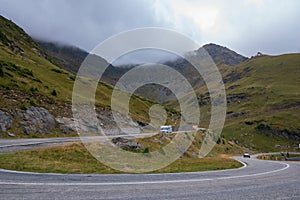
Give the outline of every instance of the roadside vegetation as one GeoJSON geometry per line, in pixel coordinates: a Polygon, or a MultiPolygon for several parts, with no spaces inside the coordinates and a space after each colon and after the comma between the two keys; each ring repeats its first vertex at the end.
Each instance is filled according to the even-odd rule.
{"type": "MultiPolygon", "coordinates": [[[[17,116],[26,112],[31,106],[45,108],[52,115],[56,118],[61,117],[72,118],[72,95],[74,82],[76,78],[75,74],[70,72],[53,62],[53,58],[30,37],[26,32],[11,21],[0,16],[0,111],[10,116],[13,116],[13,123],[8,125],[6,124],[1,126],[9,126],[4,131],[0,128],[0,138],[9,137],[9,133],[13,133],[16,138],[38,137],[75,136],[76,132],[65,134],[59,127],[58,123],[45,134],[41,134],[36,131],[24,131],[23,125],[19,123],[21,119],[17,116]]],[[[149,109],[154,103],[144,98],[132,95],[130,103],[130,115],[134,121],[146,123],[150,121],[149,116],[149,109]]],[[[110,109],[113,86],[102,82],[99,82],[96,92],[95,103],[96,111],[105,111],[105,116],[109,118],[110,114],[106,111],[110,109]]],[[[170,108],[167,109],[169,114],[168,123],[174,122],[174,114],[170,108]]],[[[85,87],[82,92],[86,91],[85,87]]]]}
{"type": "Polygon", "coordinates": [[[269,154],[262,155],[257,157],[258,159],[267,160],[284,161],[300,161],[300,151],[299,153],[291,152],[293,153],[287,152],[283,152],[279,154],[273,154],[269,155],[269,154]]]}
{"type": "MultiPolygon", "coordinates": [[[[68,145],[56,147],[22,151],[4,154],[0,154],[0,168],[22,171],[50,173],[98,173],[102,174],[113,173],[123,173],[112,169],[104,165],[93,157],[84,146],[82,143],[73,143],[68,145]]],[[[164,168],[153,172],[154,173],[165,173],[186,172],[203,171],[227,169],[237,168],[242,166],[242,164],[228,156],[228,154],[234,155],[235,154],[241,154],[244,150],[235,144],[229,143],[221,137],[219,144],[217,143],[212,152],[204,158],[198,158],[199,149],[201,145],[201,136],[200,132],[184,155],[175,162],[164,168]]],[[[164,143],[160,143],[158,144],[156,139],[161,137],[159,136],[150,138],[146,143],[146,139],[140,140],[140,141],[145,147],[142,153],[150,153],[158,149],[167,144],[168,139],[163,139],[164,143]]]]}

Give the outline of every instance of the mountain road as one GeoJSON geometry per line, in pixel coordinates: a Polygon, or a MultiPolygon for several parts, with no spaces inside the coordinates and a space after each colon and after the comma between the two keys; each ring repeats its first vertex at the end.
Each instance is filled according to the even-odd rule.
{"type": "MultiPolygon", "coordinates": [[[[287,162],[259,160],[252,156],[252,158],[233,157],[237,160],[245,164],[242,168],[237,169],[203,172],[179,173],[149,174],[48,174],[10,171],[8,170],[0,169],[0,199],[142,199],[224,199],[300,199],[300,162],[287,162]]],[[[0,146],[9,145],[9,143],[0,142],[0,146]]]]}

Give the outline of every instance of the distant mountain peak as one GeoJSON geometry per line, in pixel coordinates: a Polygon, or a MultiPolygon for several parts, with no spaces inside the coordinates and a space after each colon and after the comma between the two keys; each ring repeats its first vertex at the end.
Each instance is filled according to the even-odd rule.
{"type": "Polygon", "coordinates": [[[214,61],[217,65],[225,64],[227,65],[234,66],[248,59],[247,57],[243,56],[228,48],[223,46],[218,45],[213,43],[209,43],[200,48],[204,48],[210,55],[214,61]]]}

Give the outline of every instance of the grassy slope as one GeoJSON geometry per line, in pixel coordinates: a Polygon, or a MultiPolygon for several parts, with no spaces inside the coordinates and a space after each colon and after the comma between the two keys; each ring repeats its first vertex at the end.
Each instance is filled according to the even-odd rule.
{"type": "Polygon", "coordinates": [[[263,56],[250,59],[234,67],[226,66],[221,66],[220,70],[226,83],[226,90],[228,103],[227,114],[242,112],[244,114],[237,117],[227,118],[223,134],[227,139],[236,141],[251,149],[261,151],[277,151],[283,149],[273,148],[277,145],[281,145],[281,148],[286,149],[289,145],[291,150],[297,145],[297,141],[290,140],[276,134],[285,131],[291,134],[300,136],[300,122],[298,116],[300,109],[299,105],[300,99],[300,89],[299,78],[300,70],[299,66],[300,60],[300,54],[288,54],[290,55],[272,56],[263,56]],[[263,125],[270,128],[258,130],[258,127],[263,125]],[[245,96],[242,98],[237,96],[245,96]]]}
{"type": "MultiPolygon", "coordinates": [[[[297,146],[299,142],[282,136],[282,132],[300,137],[300,123],[299,119],[300,105],[300,81],[299,77],[300,71],[300,54],[288,54],[277,56],[265,56],[252,58],[234,67],[225,65],[218,66],[225,82],[227,101],[227,117],[224,129],[222,134],[226,139],[237,142],[250,149],[260,151],[277,151],[284,150],[288,148],[292,150],[297,146]],[[231,114],[238,114],[237,116],[229,117],[231,114]],[[276,145],[281,145],[281,148],[274,148],[276,145]],[[260,129],[257,127],[264,127],[260,129]]],[[[199,103],[203,99],[204,105],[201,105],[201,127],[208,127],[210,119],[210,104],[207,100],[209,99],[206,86],[199,88],[195,88],[199,98],[199,103]]],[[[177,106],[176,101],[172,101],[167,104],[170,106],[177,106]]]]}
{"type": "MultiPolygon", "coordinates": [[[[56,116],[64,116],[71,117],[71,103],[72,93],[75,75],[51,63],[41,48],[19,27],[12,22],[0,16],[1,37],[0,44],[0,69],[2,73],[0,73],[0,92],[1,94],[0,109],[4,111],[9,111],[34,105],[47,108],[50,112],[56,116]],[[14,44],[17,49],[13,48],[10,44],[14,44]],[[52,95],[55,89],[56,95],[52,95]],[[22,72],[29,72],[29,75],[25,73],[22,72]]],[[[144,99],[134,96],[131,101],[132,104],[130,112],[134,120],[148,121],[148,111],[153,103],[144,99]]],[[[114,88],[107,84],[99,83],[96,93],[96,105],[102,107],[110,108],[110,96],[114,88]]],[[[18,130],[13,128],[15,134],[19,135],[18,130]]]]}
{"type": "Polygon", "coordinates": [[[287,140],[281,137],[277,137],[274,132],[280,132],[285,131],[300,136],[300,123],[298,115],[300,108],[300,81],[299,77],[300,71],[300,54],[288,54],[290,55],[272,56],[265,56],[251,59],[237,66],[229,73],[238,73],[242,75],[240,79],[226,84],[227,92],[227,96],[233,96],[237,94],[245,94],[247,98],[238,100],[237,102],[229,102],[227,112],[243,112],[247,114],[237,117],[231,118],[226,120],[226,126],[224,133],[227,137],[236,138],[249,147],[268,150],[274,149],[274,145],[279,144],[282,146],[292,145],[297,142],[287,140]],[[273,131],[266,129],[259,130],[258,126],[269,126],[273,131]]]}
{"type": "MultiPolygon", "coordinates": [[[[148,138],[136,139],[134,140],[140,143],[144,146],[144,147],[149,149],[150,152],[159,150],[161,148],[170,143],[175,135],[176,134],[164,134],[160,133],[156,135],[148,138]]],[[[220,137],[213,149],[208,156],[217,156],[224,153],[225,154],[241,154],[245,149],[231,142],[227,141],[224,137],[220,137]]],[[[187,157],[194,157],[199,154],[199,151],[201,147],[205,136],[206,136],[206,132],[200,131],[195,132],[197,133],[193,133],[194,137],[194,140],[193,140],[191,145],[187,150],[184,155],[187,157]]],[[[187,134],[185,133],[177,133],[180,134],[187,134]]]]}
{"type": "MultiPolygon", "coordinates": [[[[75,143],[67,146],[32,150],[5,154],[0,154],[0,168],[27,171],[41,172],[74,173],[122,173],[104,165],[95,159],[86,149],[82,144],[75,143]]],[[[201,159],[193,156],[193,151],[197,156],[201,143],[201,137],[199,133],[195,140],[186,153],[178,160],[166,167],[154,172],[158,173],[171,172],[182,172],[201,171],[214,170],[227,169],[241,167],[241,163],[221,154],[225,152],[232,154],[240,154],[243,150],[242,148],[223,139],[220,140],[220,143],[215,146],[209,157],[201,159]]],[[[153,138],[143,139],[142,144],[154,147],[154,149],[150,148],[151,152],[160,147],[153,143],[154,136],[153,138]]],[[[164,145],[168,144],[165,141],[164,145]]]]}
{"type": "MultiPolygon", "coordinates": [[[[10,73],[14,77],[11,77],[7,74],[1,77],[1,86],[4,88],[13,88],[28,92],[30,92],[30,88],[34,87],[38,89],[38,92],[44,95],[49,96],[54,89],[57,91],[57,95],[56,99],[64,101],[70,101],[71,98],[74,80],[74,75],[67,71],[53,64],[43,56],[39,55],[36,51],[43,52],[43,50],[38,46],[35,43],[24,31],[12,22],[2,18],[0,21],[1,31],[9,40],[13,42],[24,51],[24,54],[14,51],[2,41],[0,44],[0,60],[5,63],[12,63],[22,68],[31,70],[35,79],[42,81],[40,82],[19,75],[17,71],[10,71],[3,67],[4,72],[10,73]]],[[[102,95],[106,99],[105,97],[110,95],[111,88],[104,84],[99,84],[99,95],[102,95]]],[[[103,105],[109,105],[109,101],[99,101],[99,103],[103,105]]]]}

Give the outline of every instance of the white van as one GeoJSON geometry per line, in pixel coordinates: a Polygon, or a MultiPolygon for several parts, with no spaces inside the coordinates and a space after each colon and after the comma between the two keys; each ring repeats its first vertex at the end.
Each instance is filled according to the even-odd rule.
{"type": "Polygon", "coordinates": [[[172,133],[173,131],[172,130],[172,126],[160,126],[160,132],[163,133],[172,133]]]}

